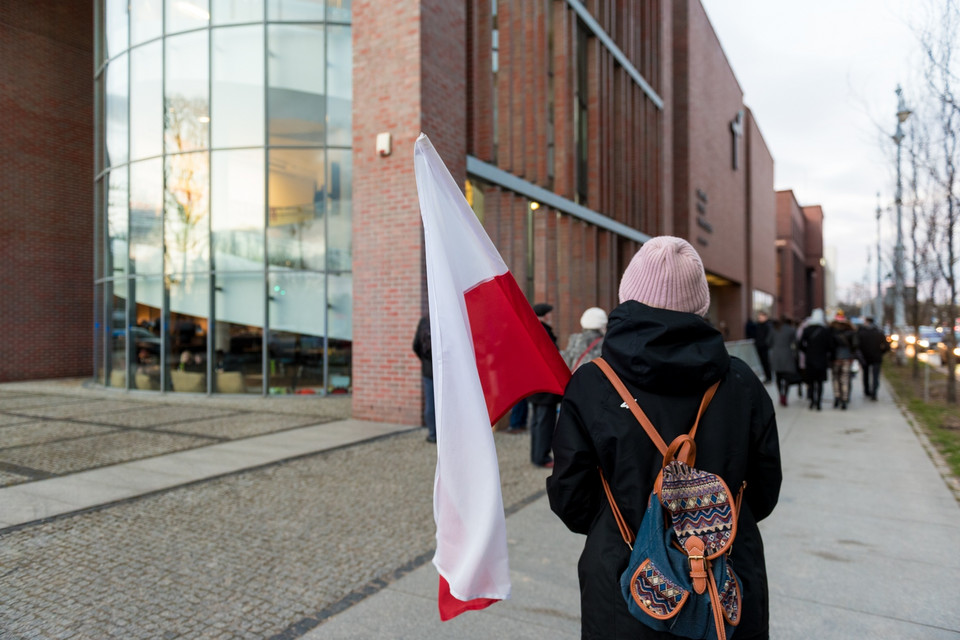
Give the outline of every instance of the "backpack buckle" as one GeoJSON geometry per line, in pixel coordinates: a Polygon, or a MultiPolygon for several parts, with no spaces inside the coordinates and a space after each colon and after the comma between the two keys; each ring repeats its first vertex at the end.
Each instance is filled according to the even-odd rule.
{"type": "Polygon", "coordinates": [[[685,541],[684,546],[688,559],[690,570],[690,576],[692,580],[694,591],[698,594],[703,594],[707,587],[707,579],[708,575],[705,556],[703,555],[704,549],[704,545],[701,539],[693,535],[685,541]]]}

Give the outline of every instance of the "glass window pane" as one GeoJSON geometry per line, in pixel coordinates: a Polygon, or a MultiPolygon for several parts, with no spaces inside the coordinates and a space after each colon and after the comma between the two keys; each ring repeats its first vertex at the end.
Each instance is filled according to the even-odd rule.
{"type": "Polygon", "coordinates": [[[209,277],[205,275],[186,274],[183,278],[169,279],[169,294],[168,337],[167,369],[170,384],[167,388],[175,392],[207,393],[206,376],[209,297],[209,277]]]}
{"type": "Polygon", "coordinates": [[[104,333],[106,330],[106,324],[104,316],[104,285],[96,285],[94,288],[94,339],[93,343],[94,351],[94,375],[95,381],[99,384],[104,384],[105,375],[104,344],[104,333]]]}
{"type": "Polygon", "coordinates": [[[213,250],[213,268],[218,271],[242,271],[262,269],[264,257],[263,234],[265,213],[264,208],[264,149],[216,151],[212,153],[212,182],[211,219],[213,250]]]}
{"type": "Polygon", "coordinates": [[[326,309],[324,290],[324,275],[320,273],[286,272],[271,272],[269,282],[269,315],[270,329],[268,341],[268,393],[273,394],[323,392],[323,362],[326,309]]]}
{"type": "Polygon", "coordinates": [[[131,19],[130,36],[131,46],[162,36],[162,0],[129,0],[131,19]]]}
{"type": "Polygon", "coordinates": [[[106,386],[121,388],[126,388],[126,334],[125,330],[127,309],[126,304],[126,278],[113,282],[107,282],[107,293],[111,301],[111,315],[109,319],[110,332],[109,351],[109,372],[106,378],[106,386]]]}
{"type": "Polygon", "coordinates": [[[162,43],[158,41],[132,50],[130,54],[131,74],[130,119],[130,151],[132,161],[161,154],[163,142],[162,43]]]}
{"type": "Polygon", "coordinates": [[[352,51],[351,26],[329,26],[327,30],[328,48],[326,61],[327,77],[327,141],[329,145],[348,146],[352,145],[352,51]]]}
{"type": "Polygon", "coordinates": [[[131,350],[133,378],[132,388],[148,390],[160,390],[161,374],[160,370],[161,356],[161,318],[163,291],[163,279],[159,276],[144,278],[136,278],[131,281],[131,300],[135,301],[130,329],[131,350]]]}
{"type": "Polygon", "coordinates": [[[327,8],[327,14],[326,18],[328,21],[347,22],[351,21],[351,10],[352,0],[326,0],[327,8]]]}
{"type": "Polygon", "coordinates": [[[165,150],[169,153],[206,148],[208,143],[209,115],[208,58],[207,31],[166,38],[166,88],[164,119],[165,150]]]}
{"type": "Polygon", "coordinates": [[[305,269],[324,270],[325,243],[324,223],[323,219],[325,195],[324,151],[319,150],[270,150],[269,155],[269,198],[267,246],[269,264],[292,269],[305,269]]]}
{"type": "Polygon", "coordinates": [[[322,21],[324,17],[324,0],[268,0],[268,19],[272,21],[322,21]]]}
{"type": "Polygon", "coordinates": [[[209,11],[209,5],[207,0],[167,0],[166,7],[166,33],[170,34],[205,27],[208,23],[210,18],[209,11]]]}
{"type": "Polygon", "coordinates": [[[102,178],[95,181],[94,195],[94,279],[99,280],[104,277],[103,257],[105,253],[104,239],[105,219],[105,210],[104,183],[102,178]]]}
{"type": "Polygon", "coordinates": [[[128,0],[106,0],[105,5],[104,36],[106,43],[106,57],[111,58],[128,48],[128,0]]]}
{"type": "Polygon", "coordinates": [[[328,325],[329,329],[328,342],[328,380],[327,389],[328,393],[349,393],[352,389],[352,293],[353,287],[352,274],[331,275],[328,278],[328,325]]]}
{"type": "Polygon", "coordinates": [[[127,55],[122,55],[109,63],[105,71],[106,77],[105,116],[107,165],[114,166],[127,162],[128,154],[128,60],[127,55]]]}
{"type": "Polygon", "coordinates": [[[130,249],[131,269],[133,273],[158,275],[162,273],[163,246],[162,241],[163,192],[163,165],[160,157],[149,160],[130,164],[130,249]]]}
{"type": "Polygon", "coordinates": [[[213,24],[217,25],[254,22],[262,22],[264,17],[263,0],[211,0],[211,16],[213,24]]]}
{"type": "Polygon", "coordinates": [[[351,151],[330,149],[327,153],[328,173],[326,185],[329,185],[326,210],[328,214],[327,219],[327,269],[334,271],[352,271],[352,155],[351,151]]]}
{"type": "Polygon", "coordinates": [[[265,298],[264,278],[262,271],[257,273],[217,275],[214,301],[216,318],[213,335],[215,359],[215,391],[221,393],[262,393],[262,344],[265,298]]]}
{"type": "Polygon", "coordinates": [[[212,33],[213,42],[211,115],[212,143],[215,147],[264,146],[264,75],[263,52],[264,33],[262,25],[252,26],[214,29],[212,33]]]}
{"type": "Polygon", "coordinates": [[[165,259],[164,272],[169,276],[209,271],[209,156],[207,152],[167,156],[165,167],[165,214],[164,237],[165,259]]]}
{"type": "Polygon", "coordinates": [[[273,145],[324,145],[324,66],[321,62],[324,58],[324,39],[323,26],[273,25],[268,27],[268,83],[269,143],[273,145]]]}
{"type": "Polygon", "coordinates": [[[105,79],[106,73],[106,69],[104,72],[96,76],[94,83],[95,125],[98,129],[97,135],[94,141],[94,163],[95,175],[99,175],[105,169],[105,161],[106,113],[105,79]]]}
{"type": "Polygon", "coordinates": [[[128,185],[127,166],[114,170],[106,175],[105,180],[107,187],[107,239],[108,245],[106,254],[105,277],[124,276],[127,270],[129,228],[128,213],[128,185]]]}

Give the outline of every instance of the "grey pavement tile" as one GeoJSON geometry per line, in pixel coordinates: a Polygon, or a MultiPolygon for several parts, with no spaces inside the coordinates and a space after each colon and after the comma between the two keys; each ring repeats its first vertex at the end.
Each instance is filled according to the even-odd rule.
{"type": "Polygon", "coordinates": [[[270,433],[283,430],[315,424],[327,420],[308,416],[290,415],[271,413],[243,413],[234,415],[188,421],[163,426],[164,431],[174,431],[182,433],[201,435],[210,437],[231,439],[242,438],[270,433]]]}
{"type": "Polygon", "coordinates": [[[0,487],[6,487],[30,481],[31,478],[18,474],[0,471],[0,487]]]}
{"type": "Polygon", "coordinates": [[[96,421],[98,415],[139,408],[144,405],[138,402],[115,400],[91,399],[81,401],[62,404],[22,408],[16,411],[20,414],[43,418],[66,418],[96,421]]]}
{"type": "Polygon", "coordinates": [[[56,474],[63,474],[197,447],[212,442],[205,438],[167,434],[124,431],[110,434],[80,438],[72,440],[0,450],[0,461],[11,463],[56,474]]]}
{"type": "Polygon", "coordinates": [[[27,422],[34,421],[34,417],[19,415],[11,413],[0,413],[0,427],[27,422]]]}
{"type": "Polygon", "coordinates": [[[156,405],[144,403],[142,407],[98,416],[97,421],[103,424],[132,427],[153,427],[158,426],[165,427],[177,423],[231,415],[238,412],[210,407],[196,406],[162,405],[156,405]]]}
{"type": "Polygon", "coordinates": [[[40,407],[58,405],[81,405],[90,401],[80,397],[55,395],[41,395],[23,395],[12,397],[6,397],[0,398],[0,410],[7,412],[18,412],[24,409],[35,407],[40,407]]]}
{"type": "Polygon", "coordinates": [[[50,442],[75,437],[102,434],[116,432],[116,428],[79,423],[60,421],[35,421],[16,425],[0,427],[0,451],[8,448],[50,442]]]}

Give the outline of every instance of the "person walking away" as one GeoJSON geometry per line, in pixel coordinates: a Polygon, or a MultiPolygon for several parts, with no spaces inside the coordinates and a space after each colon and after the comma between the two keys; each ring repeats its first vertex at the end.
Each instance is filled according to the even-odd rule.
{"type": "Polygon", "coordinates": [[[803,331],[800,341],[800,350],[804,353],[806,383],[810,409],[822,410],[822,405],[823,382],[827,379],[827,371],[833,359],[834,346],[831,332],[825,325],[825,318],[823,309],[814,309],[803,331]]]}
{"type": "Polygon", "coordinates": [[[859,345],[859,350],[863,366],[863,383],[864,395],[876,402],[879,382],[879,377],[883,356],[890,348],[882,331],[875,325],[873,317],[867,317],[857,332],[859,345]]]}
{"type": "Polygon", "coordinates": [[[780,405],[784,407],[788,406],[789,385],[799,382],[799,377],[796,358],[796,332],[791,318],[785,316],[773,322],[773,327],[768,340],[771,368],[775,373],[780,405]]]}
{"type": "Polygon", "coordinates": [[[850,385],[852,365],[858,346],[857,333],[842,311],[838,311],[830,326],[834,341],[834,357],[832,367],[832,380],[834,395],[834,408],[839,407],[846,411],[850,398],[850,385]]]}
{"type": "MultiPolygon", "coordinates": [[[[557,406],[561,397],[552,393],[536,393],[529,397],[532,412],[530,429],[531,437],[531,462],[539,467],[552,468],[553,460],[550,455],[554,430],[557,418],[557,406]]],[[[537,303],[533,308],[541,323],[555,345],[557,345],[557,339],[548,320],[553,307],[547,303],[537,303]]]]}
{"type": "Polygon", "coordinates": [[[572,334],[569,338],[567,346],[561,353],[568,367],[572,371],[600,356],[603,338],[608,319],[606,312],[598,307],[592,307],[585,310],[580,319],[580,322],[583,332],[572,334]]]}
{"type": "Polygon", "coordinates": [[[413,351],[421,361],[422,377],[422,383],[424,398],[424,422],[428,430],[426,441],[430,443],[436,443],[436,430],[435,407],[430,325],[429,316],[425,316],[420,319],[417,327],[413,343],[413,351]]]}
{"type": "Polygon", "coordinates": [[[761,365],[764,375],[764,384],[770,383],[772,379],[771,372],[771,365],[769,355],[768,339],[772,328],[767,312],[760,311],[757,315],[757,321],[755,329],[755,346],[761,365]]]}
{"type": "MultiPolygon", "coordinates": [[[[703,414],[695,438],[697,446],[696,468],[719,474],[730,488],[746,484],[730,561],[742,583],[741,617],[735,636],[740,639],[768,638],[768,592],[762,539],[757,523],[771,513],[777,502],[782,477],[775,412],[769,394],[748,364],[727,354],[722,335],[704,319],[711,300],[700,256],[688,242],[675,237],[656,237],[643,244],[623,274],[619,290],[620,304],[610,313],[601,356],[617,374],[666,442],[689,432],[706,388],[719,381],[714,397],[703,414]]],[[[587,639],[643,639],[675,637],[654,631],[632,616],[621,592],[620,577],[631,557],[605,495],[598,469],[602,469],[626,523],[637,532],[663,457],[598,365],[580,366],[566,388],[554,438],[554,468],[546,484],[551,508],[572,532],[587,534],[578,569],[581,594],[581,637],[587,639]]]]}

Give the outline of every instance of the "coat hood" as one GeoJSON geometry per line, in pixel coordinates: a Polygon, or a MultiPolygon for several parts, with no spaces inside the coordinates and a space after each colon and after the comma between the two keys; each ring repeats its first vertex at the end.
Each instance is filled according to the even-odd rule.
{"type": "Polygon", "coordinates": [[[621,304],[611,312],[601,356],[623,377],[643,389],[666,395],[688,395],[694,388],[698,393],[720,378],[729,368],[730,360],[721,333],[701,317],[694,314],[654,308],[632,300],[621,304]]]}

